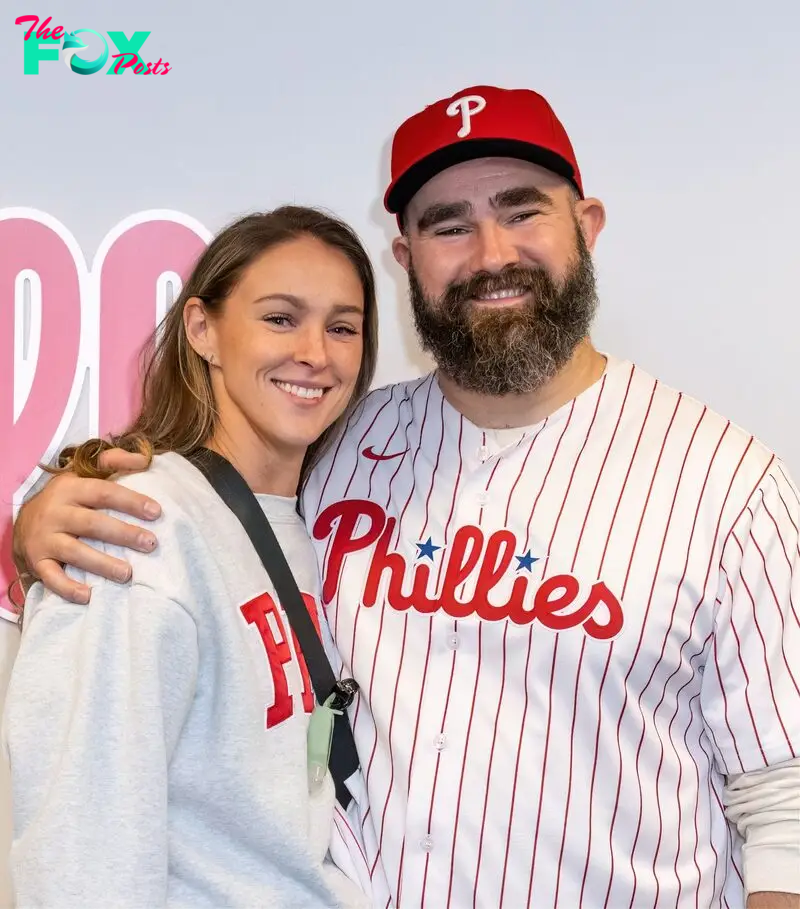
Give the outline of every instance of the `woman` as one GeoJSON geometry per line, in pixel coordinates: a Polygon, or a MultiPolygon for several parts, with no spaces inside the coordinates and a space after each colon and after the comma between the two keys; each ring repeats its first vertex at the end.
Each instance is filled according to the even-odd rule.
{"type": "MultiPolygon", "coordinates": [[[[370,385],[375,365],[377,325],[374,279],[367,253],[347,225],[308,208],[288,207],[241,219],[220,233],[206,249],[154,338],[138,417],[113,445],[154,454],[150,470],[118,481],[155,497],[162,505],[158,550],[136,561],[133,582],[122,586],[92,576],[91,608],[76,607],[35,585],[26,601],[22,642],[8,692],[3,728],[12,772],[15,832],[11,863],[18,905],[149,907],[177,905],[323,907],[369,905],[365,894],[329,858],[335,794],[329,773],[320,790],[308,785],[306,739],[313,699],[296,641],[267,574],[242,526],[187,456],[205,446],[226,458],[243,476],[272,526],[305,601],[315,608],[318,582],[314,554],[296,507],[296,494],[311,466],[370,385]]],[[[67,466],[86,475],[103,444],[96,440],[70,451],[67,466]]],[[[359,852],[350,832],[353,878],[359,852]]]]}

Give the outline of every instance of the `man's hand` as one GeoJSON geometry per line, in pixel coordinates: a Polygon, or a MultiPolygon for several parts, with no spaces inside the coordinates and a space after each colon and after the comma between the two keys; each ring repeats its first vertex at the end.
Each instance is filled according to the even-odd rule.
{"type": "Polygon", "coordinates": [[[747,901],[747,909],[800,909],[800,895],[787,893],[773,892],[758,892],[750,895],[747,901]]]}
{"type": "MultiPolygon", "coordinates": [[[[76,538],[83,537],[144,552],[151,552],[157,544],[156,536],[138,527],[100,513],[96,509],[111,509],[146,521],[160,516],[160,507],[157,502],[112,481],[77,477],[71,474],[63,474],[53,478],[42,491],[22,507],[15,523],[13,545],[16,563],[42,581],[47,588],[66,599],[79,604],[89,603],[90,589],[70,579],[62,568],[62,563],[123,583],[130,578],[131,568],[128,563],[103,554],[76,538]]],[[[147,467],[147,459],[141,455],[113,449],[102,453],[97,463],[117,474],[139,472],[147,467]]]]}

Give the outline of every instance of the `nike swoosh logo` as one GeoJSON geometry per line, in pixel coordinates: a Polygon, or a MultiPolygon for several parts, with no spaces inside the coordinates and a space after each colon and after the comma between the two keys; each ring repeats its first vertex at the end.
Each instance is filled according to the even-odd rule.
{"type": "Polygon", "coordinates": [[[390,460],[396,458],[405,454],[407,450],[404,450],[390,454],[380,454],[375,452],[372,446],[370,446],[362,450],[362,455],[367,458],[376,461],[390,460]]]}

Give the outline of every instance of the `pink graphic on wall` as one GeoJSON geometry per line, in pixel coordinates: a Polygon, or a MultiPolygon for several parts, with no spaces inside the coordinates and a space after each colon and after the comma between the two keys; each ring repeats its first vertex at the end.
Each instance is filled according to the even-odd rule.
{"type": "Polygon", "coordinates": [[[163,217],[140,220],[141,216],[126,220],[106,237],[99,249],[93,267],[92,281],[100,307],[98,369],[93,372],[92,395],[92,417],[102,435],[119,431],[127,425],[138,407],[141,370],[140,350],[167,310],[168,297],[176,298],[182,283],[208,240],[198,235],[199,225],[192,227],[184,221],[168,220],[163,217]]]}
{"type": "Polygon", "coordinates": [[[14,617],[7,590],[16,575],[11,556],[12,521],[27,491],[42,474],[37,464],[50,462],[63,444],[87,380],[89,397],[88,425],[72,427],[71,440],[121,430],[136,408],[141,351],[150,334],[180,291],[181,283],[211,236],[200,223],[182,214],[168,211],[150,211],[131,216],[112,229],[101,243],[90,272],[74,237],[54,218],[30,209],[0,210],[0,395],[0,616],[14,617]]]}

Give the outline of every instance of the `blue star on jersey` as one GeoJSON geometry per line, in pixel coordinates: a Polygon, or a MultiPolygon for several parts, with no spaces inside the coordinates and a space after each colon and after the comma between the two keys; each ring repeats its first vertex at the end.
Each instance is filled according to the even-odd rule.
{"type": "Polygon", "coordinates": [[[522,556],[515,556],[519,564],[516,570],[519,571],[525,569],[530,573],[533,563],[539,560],[538,557],[533,557],[529,548],[528,551],[522,556]]]}
{"type": "Polygon", "coordinates": [[[433,544],[432,539],[429,535],[428,541],[421,543],[417,543],[416,545],[419,551],[417,556],[418,560],[420,558],[426,557],[433,561],[433,556],[434,552],[442,548],[433,544]]]}

